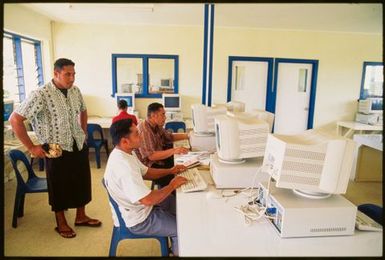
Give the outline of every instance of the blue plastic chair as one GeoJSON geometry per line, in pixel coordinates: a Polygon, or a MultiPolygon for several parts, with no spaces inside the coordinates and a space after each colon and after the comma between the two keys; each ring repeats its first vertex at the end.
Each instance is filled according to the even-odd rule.
{"type": "Polygon", "coordinates": [[[127,228],[125,223],[122,217],[118,206],[116,202],[112,198],[109,193],[106,187],[104,179],[102,179],[102,185],[106,188],[110,203],[111,203],[118,219],[119,223],[118,227],[114,226],[113,228],[112,235],[109,252],[109,257],[115,257],[118,244],[121,240],[128,239],[143,239],[147,238],[156,239],[160,242],[161,252],[162,257],[169,256],[168,239],[167,237],[150,236],[142,235],[138,235],[133,233],[127,228]]]}
{"type": "Polygon", "coordinates": [[[171,121],[166,123],[165,128],[166,130],[170,130],[174,133],[177,133],[179,129],[182,129],[184,133],[185,131],[186,133],[186,124],[184,122],[180,121],[171,121]]]}
{"type": "Polygon", "coordinates": [[[29,162],[24,153],[19,150],[11,150],[8,155],[9,155],[12,165],[14,169],[17,181],[17,185],[15,199],[13,216],[12,225],[15,229],[17,226],[17,218],[24,216],[24,202],[26,193],[33,193],[48,192],[47,186],[47,182],[46,178],[41,178],[36,176],[29,162]],[[25,166],[28,172],[28,178],[26,182],[24,180],[17,166],[17,161],[21,161],[25,166]]]}
{"type": "Polygon", "coordinates": [[[383,225],[383,211],[382,207],[378,206],[374,204],[363,204],[358,206],[358,210],[360,211],[371,218],[378,223],[382,225],[383,225]]]}
{"type": "MultiPolygon", "coordinates": [[[[39,162],[38,160],[39,166],[39,171],[43,171],[44,169],[44,160],[43,158],[39,158],[39,162]]],[[[30,163],[32,167],[34,159],[35,158],[31,158],[31,162],[30,163]]]]}
{"type": "Polygon", "coordinates": [[[100,155],[100,151],[103,146],[105,147],[107,153],[107,157],[109,155],[108,144],[107,139],[104,139],[102,127],[100,125],[96,124],[88,124],[87,127],[88,138],[87,143],[88,147],[96,149],[95,150],[95,154],[96,158],[97,168],[101,168],[100,155]],[[93,135],[94,133],[95,132],[99,133],[100,137],[100,139],[95,139],[93,135]]]}

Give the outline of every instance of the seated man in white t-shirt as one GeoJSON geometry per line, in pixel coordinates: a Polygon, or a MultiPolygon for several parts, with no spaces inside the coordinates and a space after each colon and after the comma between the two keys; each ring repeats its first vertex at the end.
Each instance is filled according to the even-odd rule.
{"type": "MultiPolygon", "coordinates": [[[[111,125],[110,130],[112,141],[115,147],[109,156],[104,176],[106,186],[111,196],[117,203],[123,219],[127,227],[132,233],[145,235],[166,236],[171,238],[173,254],[178,256],[178,247],[175,205],[175,196],[170,193],[188,181],[183,176],[177,176],[172,179],[168,185],[158,190],[152,190],[146,186],[144,179],[149,180],[158,179],[171,173],[176,175],[186,170],[186,166],[177,165],[169,169],[159,169],[149,168],[142,164],[133,151],[133,149],[140,147],[140,137],[136,125],[132,123],[131,119],[124,119],[116,122],[111,125]]],[[[120,226],[117,218],[113,212],[114,226],[120,226]]]]}

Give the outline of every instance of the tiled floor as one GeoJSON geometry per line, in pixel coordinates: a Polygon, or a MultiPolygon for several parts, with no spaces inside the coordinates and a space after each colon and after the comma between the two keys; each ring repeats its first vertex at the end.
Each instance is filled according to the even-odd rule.
{"type": "MultiPolygon", "coordinates": [[[[71,209],[66,212],[67,220],[78,234],[74,239],[66,239],[62,238],[54,231],[55,223],[54,216],[48,204],[48,197],[46,193],[38,194],[27,194],[25,201],[25,213],[24,217],[18,219],[18,226],[16,229],[12,228],[11,223],[16,183],[14,179],[12,181],[5,183],[5,243],[4,241],[5,256],[107,256],[111,237],[112,223],[111,213],[107,198],[107,195],[101,183],[106,163],[106,158],[102,156],[102,169],[96,169],[94,157],[90,155],[92,171],[92,194],[93,198],[91,202],[87,207],[87,212],[89,216],[101,219],[103,223],[102,227],[98,228],[78,227],[73,227],[75,210],[71,209]]],[[[346,197],[355,204],[368,203],[383,204],[382,199],[382,183],[350,183],[346,197]]],[[[151,239],[141,240],[127,240],[123,241],[119,244],[117,256],[160,256],[159,242],[151,239]]],[[[44,172],[37,173],[44,176],[44,172]]]]}

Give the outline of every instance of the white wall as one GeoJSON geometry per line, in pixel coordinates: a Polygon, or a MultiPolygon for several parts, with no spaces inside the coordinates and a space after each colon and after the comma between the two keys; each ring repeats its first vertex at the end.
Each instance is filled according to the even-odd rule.
{"type": "Polygon", "coordinates": [[[52,44],[51,25],[51,20],[47,17],[33,11],[18,4],[4,4],[4,30],[10,32],[16,33],[25,36],[38,40],[42,41],[42,50],[43,70],[44,80],[45,82],[49,81],[52,77],[53,69],[53,60],[54,56],[52,52],[53,48],[52,44]]]}
{"type": "MultiPolygon", "coordinates": [[[[53,32],[55,43],[55,58],[66,57],[74,60],[76,72],[76,83],[80,88],[84,96],[88,109],[89,115],[113,116],[117,112],[115,102],[111,96],[112,88],[111,54],[116,53],[141,54],[162,54],[179,55],[179,87],[182,98],[184,116],[189,117],[191,113],[190,104],[200,102],[202,79],[203,28],[199,27],[138,26],[73,24],[55,23],[53,32]]],[[[136,99],[136,105],[141,117],[145,117],[147,105],[152,102],[159,102],[161,99],[136,99]]]]}
{"type": "Polygon", "coordinates": [[[213,91],[213,102],[222,103],[226,101],[227,93],[228,56],[249,56],[283,58],[315,59],[319,61],[318,77],[314,118],[314,127],[335,127],[335,121],[342,120],[353,120],[356,110],[356,101],[359,97],[363,63],[365,61],[382,61],[382,35],[368,34],[338,33],[298,31],[258,30],[254,29],[226,28],[215,28],[214,37],[213,91]]]}

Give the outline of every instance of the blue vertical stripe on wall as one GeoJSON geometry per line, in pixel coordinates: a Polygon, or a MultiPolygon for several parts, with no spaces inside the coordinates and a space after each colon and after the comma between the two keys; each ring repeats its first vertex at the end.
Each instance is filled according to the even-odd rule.
{"type": "Polygon", "coordinates": [[[208,47],[207,49],[208,33],[208,20],[209,8],[209,4],[205,4],[204,9],[204,37],[203,56],[203,69],[202,88],[202,104],[206,104],[206,93],[207,75],[207,53],[208,47]]]}
{"type": "Polygon", "coordinates": [[[214,31],[214,4],[211,4],[210,17],[210,43],[209,62],[209,73],[208,92],[208,106],[211,106],[212,98],[212,76],[213,58],[213,43],[214,39],[213,35],[214,31]]]}

